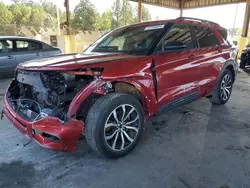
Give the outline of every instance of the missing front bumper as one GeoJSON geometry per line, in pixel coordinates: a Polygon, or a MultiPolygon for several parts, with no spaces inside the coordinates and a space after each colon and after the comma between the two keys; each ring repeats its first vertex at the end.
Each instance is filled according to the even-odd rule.
{"type": "Polygon", "coordinates": [[[46,117],[38,121],[34,122],[29,122],[20,117],[11,107],[8,102],[5,95],[3,103],[3,110],[2,115],[5,115],[10,122],[23,134],[29,137],[36,142],[41,146],[49,149],[70,152],[75,151],[77,142],[84,128],[84,122],[74,119],[72,119],[65,123],[62,123],[58,118],[52,117],[46,117]],[[49,139],[50,136],[53,139],[49,139]]]}

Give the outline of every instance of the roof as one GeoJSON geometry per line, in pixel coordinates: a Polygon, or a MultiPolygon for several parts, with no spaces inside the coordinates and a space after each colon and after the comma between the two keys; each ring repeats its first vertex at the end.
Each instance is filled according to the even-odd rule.
{"type": "MultiPolygon", "coordinates": [[[[182,6],[183,8],[184,9],[197,8],[201,7],[205,7],[218,5],[231,4],[246,2],[246,0],[142,0],[142,3],[154,5],[176,9],[181,9],[182,6]]],[[[131,1],[138,2],[138,0],[128,0],[131,1]]]]}
{"type": "Polygon", "coordinates": [[[12,39],[23,39],[34,40],[36,40],[31,38],[19,36],[0,36],[0,39],[7,39],[5,38],[12,39]]]}
{"type": "MultiPolygon", "coordinates": [[[[207,20],[200,19],[196,18],[186,17],[178,17],[180,18],[166,20],[162,20],[152,21],[142,22],[134,24],[132,25],[137,26],[141,26],[156,25],[166,24],[170,22],[177,23],[183,23],[196,25],[207,26],[214,27],[220,29],[226,29],[222,27],[217,23],[207,20]]],[[[124,27],[130,27],[131,25],[128,25],[124,27]]]]}

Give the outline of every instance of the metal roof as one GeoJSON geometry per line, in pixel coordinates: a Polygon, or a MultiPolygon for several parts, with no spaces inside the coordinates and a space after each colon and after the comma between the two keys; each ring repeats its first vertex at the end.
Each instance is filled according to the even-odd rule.
{"type": "MultiPolygon", "coordinates": [[[[154,5],[176,9],[181,9],[181,4],[183,4],[183,9],[195,8],[213,6],[217,5],[232,4],[246,2],[246,0],[142,0],[142,3],[154,5]]],[[[129,0],[131,1],[138,2],[138,0],[129,0]]]]}

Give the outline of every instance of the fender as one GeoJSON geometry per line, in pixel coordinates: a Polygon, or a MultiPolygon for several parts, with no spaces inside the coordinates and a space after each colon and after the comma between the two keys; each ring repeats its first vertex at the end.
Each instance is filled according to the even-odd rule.
{"type": "MultiPolygon", "coordinates": [[[[135,81],[132,79],[117,79],[112,81],[113,82],[120,82],[127,83],[132,85],[142,94],[143,98],[143,105],[147,111],[146,117],[149,117],[155,114],[158,107],[158,104],[156,98],[155,93],[150,91],[150,88],[147,87],[140,82],[136,81],[135,81]]],[[[152,80],[149,81],[152,82],[152,80]]]]}
{"type": "Polygon", "coordinates": [[[237,74],[237,66],[236,62],[232,59],[228,59],[230,60],[227,60],[221,69],[221,70],[218,76],[217,83],[218,83],[220,77],[221,79],[221,77],[224,72],[226,68],[227,70],[229,66],[232,66],[233,68],[234,73],[233,71],[234,80],[234,82],[237,74]]]}
{"type": "Polygon", "coordinates": [[[86,100],[89,95],[94,92],[101,89],[104,84],[106,84],[106,81],[98,79],[95,79],[95,80],[85,87],[80,91],[77,94],[73,99],[69,107],[67,114],[67,118],[70,119],[75,117],[76,115],[76,113],[83,101],[86,100]]]}

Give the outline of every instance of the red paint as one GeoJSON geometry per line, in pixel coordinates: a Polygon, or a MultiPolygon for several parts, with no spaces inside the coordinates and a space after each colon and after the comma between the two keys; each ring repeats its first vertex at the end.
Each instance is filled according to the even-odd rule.
{"type": "MultiPolygon", "coordinates": [[[[43,147],[48,148],[54,150],[69,151],[67,152],[74,151],[75,151],[76,147],[76,144],[84,127],[84,123],[78,120],[72,119],[64,124],[60,122],[60,120],[56,118],[52,117],[48,117],[33,123],[26,121],[19,116],[19,115],[15,113],[9,105],[6,100],[4,100],[3,105],[3,114],[5,114],[8,119],[21,133],[35,141],[40,145],[43,147]],[[50,141],[45,139],[41,134],[33,134],[32,129],[33,129],[38,132],[38,131],[46,133],[55,136],[60,139],[60,143],[50,141]]],[[[6,95],[5,94],[5,99],[6,99],[6,95]]]]}
{"type": "Polygon", "coordinates": [[[57,150],[72,151],[75,149],[77,141],[84,128],[84,123],[74,119],[77,111],[84,100],[92,93],[106,94],[102,87],[108,82],[124,82],[132,85],[139,90],[142,95],[142,103],[146,119],[155,114],[159,108],[175,99],[196,91],[198,92],[198,98],[204,97],[212,92],[215,87],[218,76],[226,62],[231,59],[230,54],[231,46],[228,46],[224,40],[216,30],[219,26],[205,23],[183,20],[170,20],[166,21],[160,21],[136,24],[138,25],[165,24],[169,22],[192,24],[211,27],[213,32],[217,37],[220,45],[216,47],[188,50],[180,52],[171,52],[166,54],[143,56],[134,56],[120,53],[104,54],[98,53],[71,55],[67,55],[40,60],[36,60],[22,64],[17,68],[28,70],[55,70],[80,75],[88,75],[92,74],[91,68],[104,68],[101,76],[88,85],[79,92],[72,101],[69,107],[67,115],[69,121],[63,125],[57,118],[48,117],[33,124],[33,128],[53,135],[59,138],[61,142],[57,143],[46,140],[40,134],[32,134],[32,124],[24,120],[20,117],[12,110],[7,101],[5,94],[3,112],[14,126],[21,132],[33,139],[42,146],[48,148],[57,150]],[[153,76],[152,71],[153,61],[155,65],[157,84],[157,96],[156,96],[153,76]],[[80,71],[75,70],[80,69],[80,71]]]}

